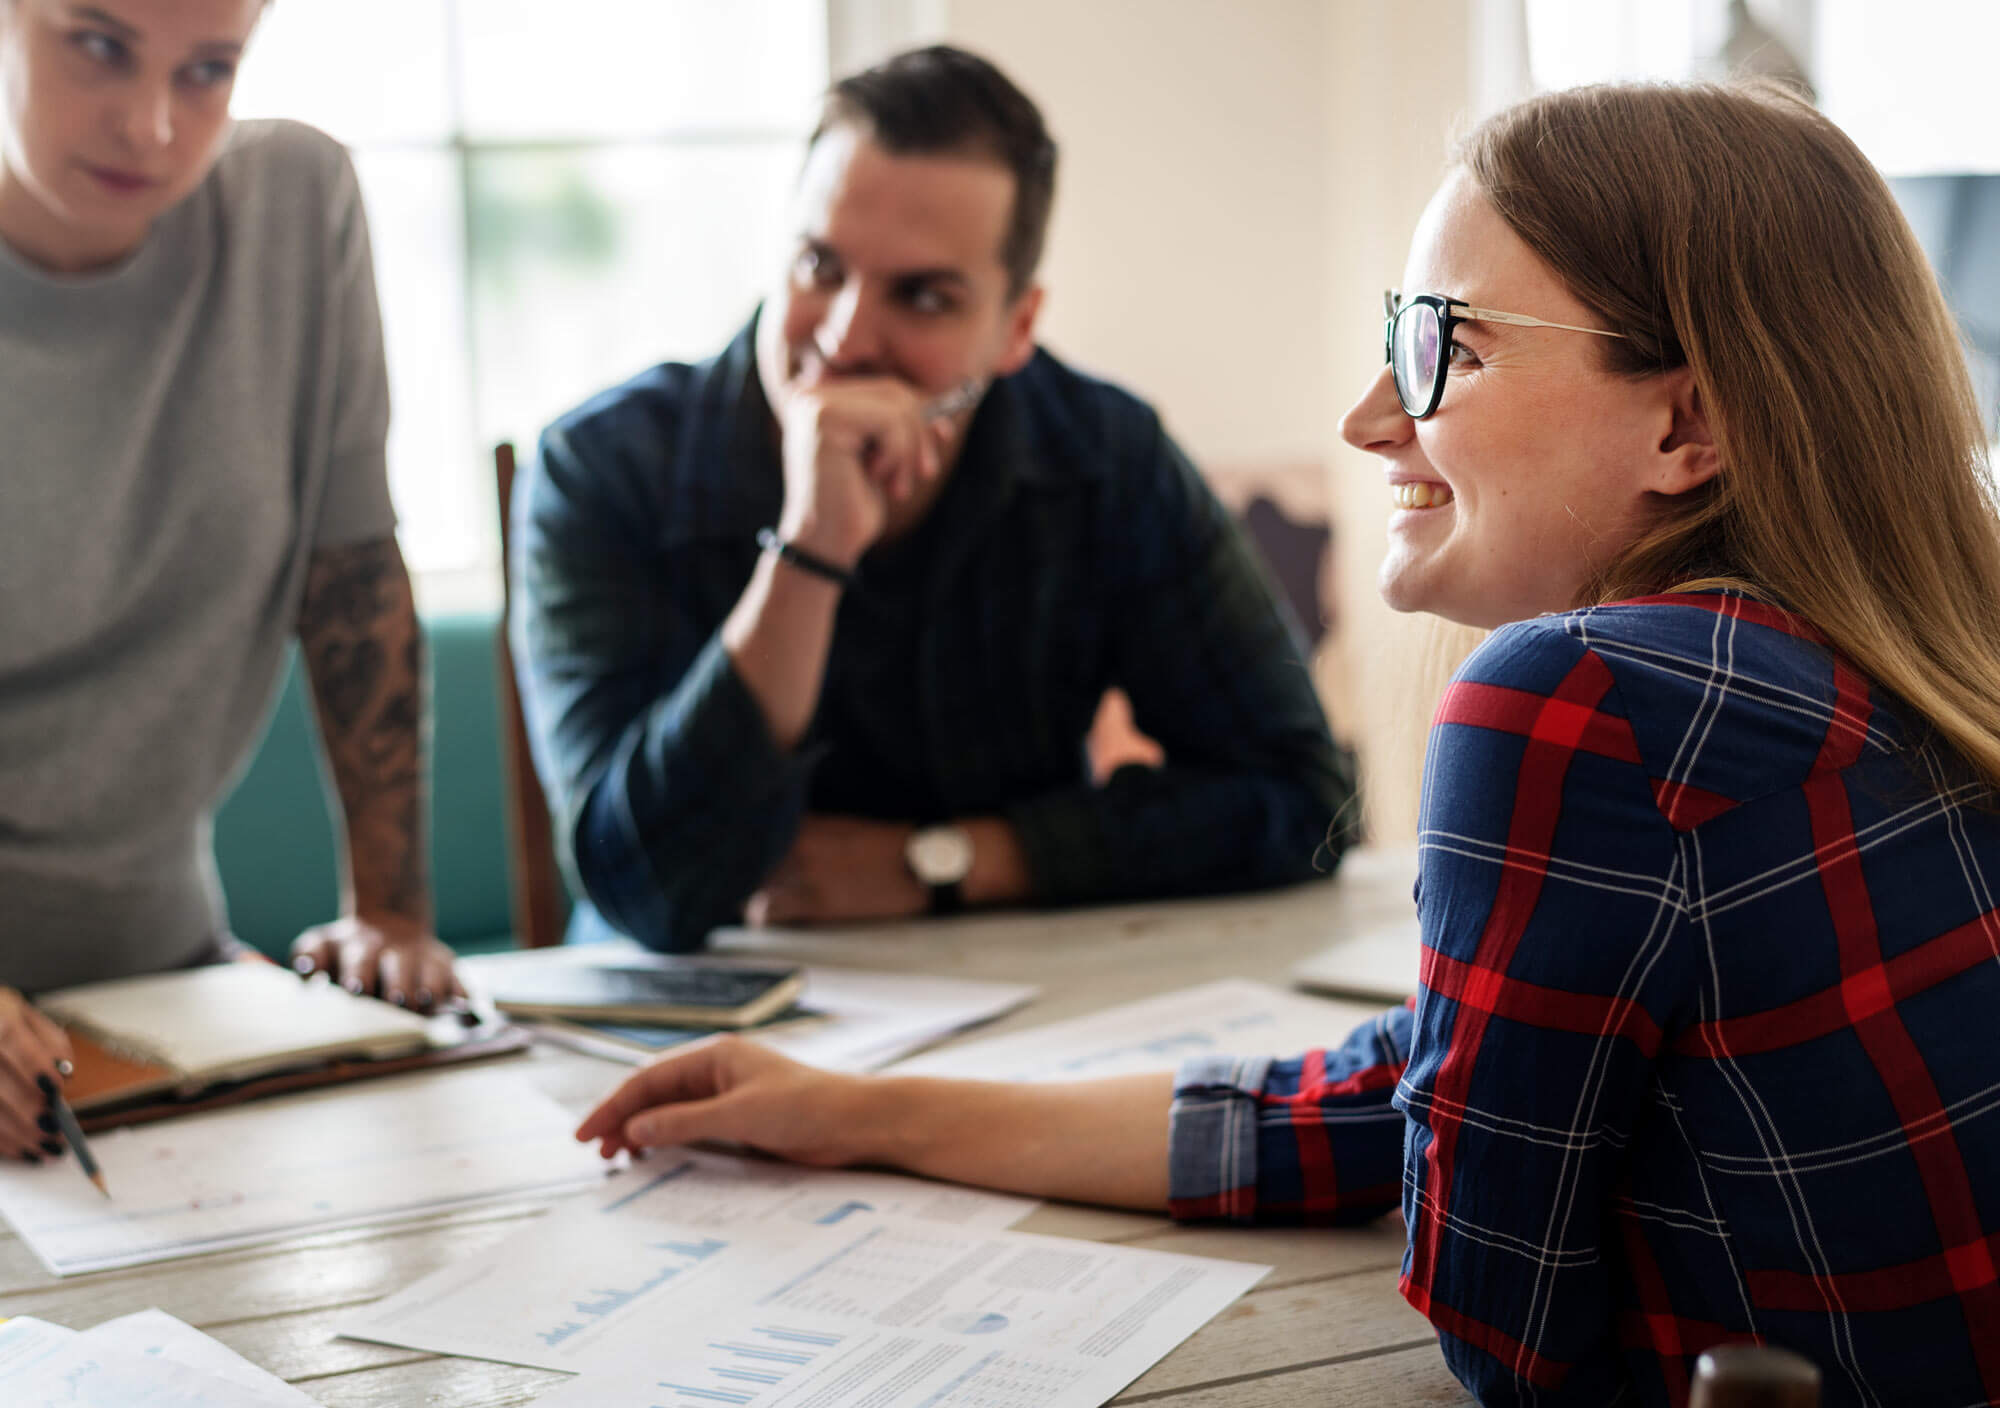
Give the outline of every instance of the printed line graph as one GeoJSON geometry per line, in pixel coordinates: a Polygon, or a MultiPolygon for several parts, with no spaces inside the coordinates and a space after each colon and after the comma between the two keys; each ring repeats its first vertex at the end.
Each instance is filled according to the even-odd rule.
{"type": "Polygon", "coordinates": [[[684,1176],[694,1170],[695,1166],[691,1161],[683,1161],[675,1166],[663,1171],[624,1195],[598,1208],[599,1215],[612,1214],[645,1197],[662,1185],[684,1176]]]}
{"type": "Polygon", "coordinates": [[[726,1249],[728,1243],[709,1237],[699,1242],[666,1241],[646,1244],[651,1249],[666,1252],[670,1259],[629,1287],[615,1288],[592,1288],[585,1298],[573,1300],[570,1307],[576,1317],[547,1328],[534,1331],[534,1337],[547,1348],[555,1348],[598,1323],[615,1315],[641,1297],[665,1284],[695,1265],[726,1249]]]}
{"type": "Polygon", "coordinates": [[[818,1225],[836,1225],[851,1215],[861,1212],[871,1212],[875,1210],[873,1205],[864,1201],[849,1199],[813,1220],[818,1225]]]}

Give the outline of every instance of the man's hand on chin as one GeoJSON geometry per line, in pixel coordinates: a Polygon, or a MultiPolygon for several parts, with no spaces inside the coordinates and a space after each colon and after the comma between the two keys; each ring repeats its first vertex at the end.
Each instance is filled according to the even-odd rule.
{"type": "Polygon", "coordinates": [[[745,919],[752,925],[804,924],[913,917],[929,912],[930,896],[905,863],[905,846],[915,828],[908,824],[841,816],[807,815],[790,852],[745,905],[745,919]]]}

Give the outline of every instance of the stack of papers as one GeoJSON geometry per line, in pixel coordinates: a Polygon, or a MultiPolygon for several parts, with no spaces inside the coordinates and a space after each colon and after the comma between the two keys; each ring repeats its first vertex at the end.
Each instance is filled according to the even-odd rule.
{"type": "Polygon", "coordinates": [[[334,1228],[421,1216],[472,1202],[585,1187],[603,1179],[604,1167],[593,1151],[573,1142],[571,1116],[517,1073],[508,1070],[468,1069],[407,1077],[111,1131],[91,1141],[113,1199],[105,1201],[68,1158],[34,1167],[0,1166],[0,1210],[52,1272],[63,1275],[162,1260],[334,1228]]]}
{"type": "Polygon", "coordinates": [[[820,1229],[845,1229],[886,1216],[948,1234],[998,1231],[1035,1209],[1037,1201],[884,1173],[823,1170],[682,1149],[656,1151],[604,1185],[590,1201],[563,1207],[487,1252],[457,1262],[341,1322],[336,1331],[345,1337],[573,1372],[593,1364],[607,1342],[649,1346],[676,1314],[705,1322],[741,1267],[820,1229]]]}
{"type": "Polygon", "coordinates": [[[1040,990],[1030,985],[814,967],[807,968],[807,987],[800,1004],[825,1015],[825,1021],[773,1033],[763,1040],[801,1062],[833,1070],[872,1071],[968,1028],[997,1018],[1032,1000],[1040,990]]]}
{"type": "Polygon", "coordinates": [[[805,1169],[661,1150],[583,1204],[562,1209],[489,1251],[440,1271],[337,1326],[343,1336],[583,1374],[542,1401],[552,1405],[647,1407],[667,1401],[747,1405],[868,1404],[873,1408],[920,1408],[948,1401],[1034,1403],[1040,1408],[1096,1408],[1266,1274],[1266,1267],[1005,1231],[1033,1202],[895,1175],[805,1169]]]}
{"type": "MultiPolygon", "coordinates": [[[[796,1003],[817,1018],[744,1033],[802,1062],[828,1070],[872,1071],[966,1028],[996,1018],[1032,1000],[1039,990],[1031,985],[872,972],[813,965],[805,967],[806,986],[796,1003]]],[[[672,960],[628,941],[519,951],[463,958],[456,969],[471,990],[481,991],[489,980],[504,972],[510,988],[524,987],[524,975],[538,967],[610,963],[623,967],[671,964],[672,960]]],[[[563,1030],[536,1028],[548,1038],[599,1055],[636,1064],[648,1058],[646,1053],[606,1043],[594,1043],[563,1030]]],[[[704,966],[768,967],[770,961],[704,954],[704,966]]]]}
{"type": "Polygon", "coordinates": [[[153,1309],[106,1322],[82,1333],[25,1316],[0,1323],[0,1400],[14,1408],[245,1408],[314,1408],[312,1399],[161,1310],[153,1309]]]}
{"type": "Polygon", "coordinates": [[[1335,1001],[1302,995],[1248,980],[1231,978],[1098,1012],[1083,1018],[953,1047],[900,1063],[896,1073],[993,1080],[1042,1081],[1080,1080],[1174,1069],[1188,1057],[1218,1054],[1287,1056],[1339,1044],[1356,1027],[1381,1015],[1380,1004],[1335,1001]]]}

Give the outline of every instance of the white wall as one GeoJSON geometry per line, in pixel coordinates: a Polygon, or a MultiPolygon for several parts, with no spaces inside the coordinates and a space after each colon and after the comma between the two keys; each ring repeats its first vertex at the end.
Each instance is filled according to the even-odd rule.
{"type": "Polygon", "coordinates": [[[1329,139],[1323,58],[1330,7],[1319,0],[934,0],[946,38],[992,58],[1038,101],[1062,150],[1057,200],[1044,276],[1049,294],[1043,337],[1058,353],[1126,385],[1161,408],[1178,439],[1203,464],[1318,461],[1322,457],[1327,387],[1325,311],[1327,212],[1323,196],[1329,139]]]}
{"type": "Polygon", "coordinates": [[[1509,96],[1473,55],[1493,34],[1520,23],[1517,0],[872,0],[831,0],[833,65],[843,72],[909,43],[945,39],[992,57],[1042,106],[1063,153],[1045,280],[1050,297],[1042,332],[1057,352],[1148,397],[1197,460],[1212,471],[1323,465],[1308,481],[1334,516],[1339,636],[1317,671],[1338,730],[1361,745],[1374,834],[1388,841],[1413,836],[1422,742],[1443,676],[1467,642],[1424,618],[1397,617],[1382,607],[1373,585],[1389,506],[1377,463],[1339,442],[1338,417],[1381,366],[1380,289],[1398,281],[1411,228],[1441,173],[1449,134],[1466,119],[1475,91],[1491,101],[1509,96]]]}
{"type": "Polygon", "coordinates": [[[1343,2],[1331,6],[1323,56],[1329,94],[1327,279],[1329,339],[1325,365],[1333,387],[1322,428],[1339,542],[1337,594],[1343,614],[1337,664],[1329,685],[1335,717],[1361,748],[1371,833],[1385,842],[1413,839],[1424,740],[1443,683],[1476,636],[1430,617],[1398,615],[1382,604],[1375,584],[1389,513],[1387,489],[1378,460],[1341,442],[1337,424],[1341,413],[1383,369],[1381,290],[1399,284],[1409,239],[1423,207],[1443,174],[1449,142],[1469,121],[1475,91],[1496,102],[1508,99],[1477,61],[1474,26],[1485,0],[1399,0],[1394,6],[1343,2]]]}

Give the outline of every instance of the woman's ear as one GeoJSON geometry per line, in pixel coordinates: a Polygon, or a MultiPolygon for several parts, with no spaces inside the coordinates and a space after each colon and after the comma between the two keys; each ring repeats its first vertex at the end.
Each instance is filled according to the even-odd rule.
{"type": "Polygon", "coordinates": [[[1683,367],[1659,377],[1667,428],[1658,444],[1647,487],[1654,492],[1678,496],[1709,482],[1720,471],[1719,453],[1701,394],[1690,368],[1683,367]]]}

